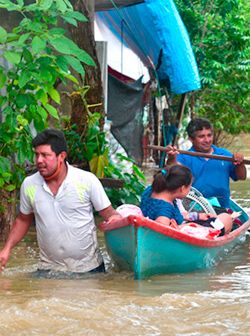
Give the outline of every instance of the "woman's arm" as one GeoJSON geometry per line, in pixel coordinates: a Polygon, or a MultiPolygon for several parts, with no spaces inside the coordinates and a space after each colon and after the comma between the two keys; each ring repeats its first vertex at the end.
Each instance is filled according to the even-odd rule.
{"type": "Polygon", "coordinates": [[[179,226],[174,219],[170,219],[167,217],[163,216],[159,216],[155,221],[165,225],[168,226],[172,227],[176,229],[179,229],[179,226]]]}

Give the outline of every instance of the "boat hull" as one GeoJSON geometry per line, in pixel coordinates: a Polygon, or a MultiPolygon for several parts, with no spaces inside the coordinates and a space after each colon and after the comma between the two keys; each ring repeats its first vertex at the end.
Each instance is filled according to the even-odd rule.
{"type": "Polygon", "coordinates": [[[135,279],[143,279],[155,275],[174,273],[182,273],[205,269],[209,268],[219,263],[236,245],[245,241],[246,233],[250,226],[250,222],[247,215],[244,213],[242,219],[244,219],[245,223],[226,235],[219,237],[212,237],[200,238],[164,225],[148,219],[142,216],[131,215],[118,221],[113,225],[103,225],[102,229],[104,232],[107,249],[114,262],[122,270],[133,271],[135,279]]]}

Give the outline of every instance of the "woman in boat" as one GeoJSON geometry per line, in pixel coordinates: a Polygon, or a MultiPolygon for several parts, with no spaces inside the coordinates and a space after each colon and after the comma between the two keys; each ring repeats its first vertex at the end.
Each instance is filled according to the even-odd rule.
{"type": "Polygon", "coordinates": [[[182,214],[178,205],[178,201],[184,198],[189,193],[192,182],[192,175],[191,170],[187,167],[177,164],[178,165],[171,166],[167,172],[164,168],[154,175],[152,186],[147,187],[142,196],[140,207],[144,216],[156,221],[173,227],[178,229],[179,228],[187,223],[193,222],[200,225],[217,229],[221,231],[220,236],[230,232],[232,228],[232,217],[226,213],[222,213],[216,216],[211,214],[191,212],[192,213],[184,212],[182,214]]]}

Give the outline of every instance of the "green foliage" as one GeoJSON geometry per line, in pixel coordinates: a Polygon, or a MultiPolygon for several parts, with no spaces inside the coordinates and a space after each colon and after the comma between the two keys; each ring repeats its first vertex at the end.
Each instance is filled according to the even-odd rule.
{"type": "Polygon", "coordinates": [[[14,1],[0,0],[0,7],[10,12],[17,11],[21,16],[20,24],[9,32],[4,28],[0,26],[0,54],[1,64],[9,63],[9,68],[0,64],[0,87],[1,91],[0,102],[0,107],[2,115],[2,123],[0,123],[0,186],[8,190],[19,187],[24,175],[24,167],[26,160],[33,162],[33,152],[31,147],[32,131],[40,131],[48,126],[48,116],[58,119],[57,106],[61,103],[60,94],[56,88],[57,82],[63,82],[66,86],[69,80],[79,86],[78,80],[72,73],[72,69],[84,77],[84,70],[82,63],[94,66],[94,62],[88,54],[67,37],[65,29],[59,27],[59,20],[77,26],[77,21],[86,22],[86,16],[74,10],[69,0],[37,0],[26,5],[22,0],[14,1]]]}
{"type": "MultiPolygon", "coordinates": [[[[49,117],[59,120],[57,107],[61,102],[60,94],[56,88],[58,82],[62,82],[66,87],[69,81],[73,82],[80,93],[86,106],[85,95],[89,88],[85,87],[81,88],[78,78],[73,75],[74,71],[83,77],[85,72],[83,64],[95,66],[93,59],[83,50],[67,37],[65,29],[59,26],[59,22],[65,22],[76,26],[78,21],[85,22],[87,18],[82,14],[73,10],[71,3],[67,0],[37,0],[26,5],[22,0],[12,1],[0,0],[0,9],[5,9],[10,12],[17,11],[22,17],[20,24],[9,32],[5,28],[0,26],[0,64],[8,63],[10,67],[0,66],[0,107],[2,114],[2,123],[0,123],[0,187],[8,191],[19,188],[25,173],[24,169],[26,162],[33,162],[33,152],[31,147],[32,135],[35,131],[40,131],[47,127],[49,117]]],[[[69,155],[71,162],[78,163],[84,158],[89,162],[91,170],[99,177],[105,176],[116,178],[122,178],[125,182],[125,187],[115,195],[116,199],[111,195],[111,200],[116,202],[137,203],[139,195],[144,187],[141,181],[145,178],[137,166],[133,163],[133,173],[122,173],[121,168],[111,164],[108,157],[108,147],[105,137],[105,133],[101,131],[99,125],[100,113],[89,114],[86,135],[78,134],[76,125],[66,127],[65,132],[69,147],[69,155]]]]}
{"type": "Polygon", "coordinates": [[[108,153],[107,140],[106,142],[105,132],[100,130],[99,123],[101,118],[101,114],[97,113],[88,113],[88,123],[86,134],[84,139],[82,135],[77,132],[77,125],[70,125],[64,129],[64,131],[68,146],[68,155],[69,161],[77,164],[81,163],[84,159],[88,162],[91,170],[97,177],[104,177],[104,167],[109,164],[108,153]]]}
{"type": "Polygon", "coordinates": [[[144,174],[132,159],[126,157],[120,154],[116,154],[118,162],[111,164],[105,168],[105,176],[111,178],[122,179],[124,182],[124,187],[120,189],[107,189],[106,191],[111,201],[113,206],[117,207],[122,204],[132,204],[139,205],[140,201],[140,196],[145,188],[146,179],[144,174]],[[127,170],[128,164],[132,164],[130,170],[127,170]]]}
{"type": "Polygon", "coordinates": [[[100,126],[99,125],[101,117],[101,114],[97,113],[89,113],[88,118],[88,127],[85,142],[85,146],[84,157],[87,161],[92,162],[90,161],[94,158],[92,157],[103,155],[106,151],[107,145],[106,147],[107,143],[105,136],[105,132],[100,130],[100,126]]]}
{"type": "Polygon", "coordinates": [[[78,163],[82,161],[83,153],[85,149],[85,144],[86,143],[82,142],[81,136],[77,131],[77,125],[70,125],[69,123],[69,125],[65,127],[64,132],[67,143],[68,149],[68,159],[70,163],[78,163]]]}
{"type": "Polygon", "coordinates": [[[77,93],[81,94],[82,99],[86,109],[88,112],[87,128],[85,136],[77,132],[77,125],[71,125],[65,120],[66,127],[65,127],[64,131],[68,146],[68,157],[70,162],[79,163],[83,162],[83,157],[89,164],[90,171],[100,178],[106,177],[116,179],[120,179],[124,181],[124,187],[120,189],[112,189],[106,188],[106,191],[111,201],[112,205],[116,207],[124,203],[139,204],[141,194],[145,187],[145,183],[146,179],[143,172],[139,168],[132,159],[126,157],[119,154],[117,154],[116,163],[113,163],[109,157],[109,150],[105,132],[100,129],[100,121],[102,117],[100,113],[90,113],[88,107],[85,96],[88,91],[89,87],[84,87],[77,93]],[[128,165],[131,164],[131,168],[128,173],[128,165]]]}
{"type": "Polygon", "coordinates": [[[195,52],[203,87],[201,91],[192,95],[195,100],[195,105],[190,107],[195,114],[205,116],[211,120],[217,130],[223,130],[232,134],[236,134],[242,131],[250,133],[249,112],[249,30],[249,2],[246,0],[226,0],[202,1],[176,0],[176,4],[189,33],[192,44],[195,52]]]}
{"type": "Polygon", "coordinates": [[[108,143],[106,142],[105,132],[101,131],[100,130],[99,124],[101,116],[99,113],[89,114],[88,129],[84,142],[80,134],[76,132],[78,126],[74,125],[68,128],[66,127],[64,131],[68,146],[68,157],[70,162],[81,162],[84,157],[90,164],[90,171],[100,178],[105,177],[116,179],[120,179],[124,181],[124,187],[120,189],[112,189],[106,188],[106,191],[111,201],[112,205],[116,207],[124,203],[135,204],[139,205],[140,196],[144,189],[146,179],[143,173],[133,160],[120,154],[116,154],[116,163],[112,162],[109,157],[108,143]],[[130,170],[128,173],[128,164],[132,165],[130,170]]]}

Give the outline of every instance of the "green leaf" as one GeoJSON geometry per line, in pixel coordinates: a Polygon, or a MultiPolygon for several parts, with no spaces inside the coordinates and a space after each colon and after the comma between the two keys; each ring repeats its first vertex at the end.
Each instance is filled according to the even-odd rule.
{"type": "Polygon", "coordinates": [[[7,39],[7,32],[4,28],[0,26],[0,43],[5,43],[7,39]]]}
{"type": "Polygon", "coordinates": [[[5,83],[6,83],[7,77],[3,70],[3,69],[0,68],[0,89],[4,87],[5,83]]]}
{"type": "Polygon", "coordinates": [[[32,49],[34,53],[38,53],[45,49],[46,47],[46,41],[37,36],[36,35],[32,41],[32,49]]]}
{"type": "Polygon", "coordinates": [[[10,171],[11,167],[10,160],[2,156],[0,156],[0,168],[1,172],[3,172],[10,171]]]}
{"type": "Polygon", "coordinates": [[[19,124],[20,125],[24,127],[28,125],[28,120],[25,118],[20,114],[18,115],[17,116],[17,120],[19,124]]]}
{"type": "Polygon", "coordinates": [[[70,74],[64,74],[66,73],[63,74],[65,78],[69,79],[71,81],[76,84],[79,84],[79,80],[78,82],[77,78],[70,74]]]}
{"type": "Polygon", "coordinates": [[[21,6],[14,4],[12,1],[6,0],[2,1],[0,1],[0,7],[5,8],[9,11],[19,11],[21,8],[21,6]]]}
{"type": "Polygon", "coordinates": [[[35,99],[39,101],[40,101],[40,100],[43,96],[45,93],[43,89],[39,89],[35,94],[35,99]]]}
{"type": "Polygon", "coordinates": [[[0,106],[3,107],[3,106],[7,101],[7,97],[1,96],[0,97],[0,106]]]}
{"type": "Polygon", "coordinates": [[[67,6],[63,0],[57,0],[54,2],[56,2],[58,10],[63,13],[67,11],[67,6]]]}
{"type": "Polygon", "coordinates": [[[52,6],[53,2],[53,0],[39,0],[38,3],[40,9],[46,11],[52,6]]]}
{"type": "Polygon", "coordinates": [[[49,43],[58,51],[64,54],[73,54],[75,50],[79,49],[79,47],[72,41],[66,37],[64,36],[60,36],[62,37],[50,38],[49,36],[49,43]]]}
{"type": "Polygon", "coordinates": [[[29,104],[28,109],[29,113],[30,112],[27,116],[27,119],[28,117],[31,122],[30,118],[31,120],[33,117],[37,112],[37,105],[36,103],[34,104],[29,104]]]}
{"type": "Polygon", "coordinates": [[[68,16],[63,16],[63,19],[68,23],[76,27],[77,27],[77,22],[74,18],[66,17],[68,16]]]}
{"type": "Polygon", "coordinates": [[[3,53],[5,59],[12,64],[18,64],[20,62],[21,58],[21,57],[20,53],[9,51],[5,51],[4,54],[3,53]]]}
{"type": "Polygon", "coordinates": [[[48,91],[48,93],[53,100],[57,103],[60,104],[60,95],[59,93],[55,88],[51,87],[48,91]]]}
{"type": "Polygon", "coordinates": [[[26,5],[25,7],[25,11],[28,12],[37,11],[37,7],[38,9],[37,4],[38,3],[32,3],[34,4],[26,5]]]}
{"type": "Polygon", "coordinates": [[[146,178],[144,174],[138,166],[134,165],[133,166],[133,170],[137,177],[138,176],[140,179],[145,180],[146,180],[146,178]]]}
{"type": "Polygon", "coordinates": [[[73,55],[79,59],[81,61],[89,65],[94,66],[95,66],[95,62],[87,52],[81,49],[72,41],[63,35],[62,37],[58,38],[49,39],[49,43],[58,51],[64,54],[69,55],[73,55]]]}
{"type": "Polygon", "coordinates": [[[22,0],[17,0],[17,2],[19,6],[23,7],[24,3],[24,1],[22,0]]]}
{"type": "Polygon", "coordinates": [[[48,101],[48,97],[46,93],[44,91],[40,92],[42,91],[39,91],[40,95],[40,99],[41,103],[45,106],[46,105],[48,101]]]}
{"type": "Polygon", "coordinates": [[[26,158],[30,156],[30,147],[28,142],[29,138],[25,135],[21,133],[19,133],[19,140],[17,144],[17,153],[18,161],[21,165],[22,164],[25,162],[26,158]]]}
{"type": "Polygon", "coordinates": [[[31,31],[35,33],[44,33],[44,24],[40,22],[37,22],[31,21],[29,25],[29,26],[26,27],[26,29],[31,31]]]}
{"type": "Polygon", "coordinates": [[[66,56],[59,55],[58,57],[57,55],[56,62],[56,63],[61,70],[65,72],[68,72],[68,63],[65,57],[66,56]]]}
{"type": "Polygon", "coordinates": [[[39,113],[36,115],[36,119],[34,121],[34,125],[37,131],[39,132],[49,127],[47,119],[47,113],[46,111],[46,116],[44,120],[41,115],[39,113]]]}
{"type": "Polygon", "coordinates": [[[101,156],[95,156],[91,159],[89,163],[90,165],[91,172],[95,174],[98,178],[102,178],[104,175],[104,167],[108,165],[108,160],[107,156],[103,155],[99,155],[101,156]]]}
{"type": "Polygon", "coordinates": [[[5,109],[4,107],[3,114],[7,116],[7,115],[11,115],[15,113],[14,112],[13,109],[9,106],[8,105],[5,109]]]}
{"type": "Polygon", "coordinates": [[[65,16],[69,17],[74,18],[79,21],[84,22],[88,22],[88,18],[82,14],[83,13],[76,11],[72,11],[74,12],[67,12],[64,16],[65,18],[65,16]]]}
{"type": "Polygon", "coordinates": [[[31,63],[33,59],[33,57],[30,51],[26,48],[24,48],[23,51],[23,56],[24,60],[28,63],[31,63]]]}
{"type": "Polygon", "coordinates": [[[86,74],[85,73],[85,71],[80,61],[74,57],[72,56],[65,56],[65,58],[73,69],[74,69],[79,73],[82,75],[86,74]]]}
{"type": "Polygon", "coordinates": [[[11,177],[11,173],[9,172],[3,172],[2,175],[5,179],[7,181],[9,181],[11,177]]]}
{"type": "Polygon", "coordinates": [[[24,19],[20,21],[19,25],[20,27],[25,29],[28,30],[29,30],[29,28],[32,24],[32,20],[27,18],[26,16],[24,19]]]}
{"type": "Polygon", "coordinates": [[[73,7],[70,1],[68,0],[64,0],[65,3],[68,7],[68,9],[73,10],[73,7]]]}
{"type": "Polygon", "coordinates": [[[42,56],[37,59],[37,61],[40,65],[41,64],[42,69],[43,67],[47,67],[47,69],[49,65],[50,66],[53,61],[53,57],[45,56],[42,55],[42,56]]]}
{"type": "Polygon", "coordinates": [[[6,187],[5,188],[6,190],[10,192],[16,189],[16,186],[12,184],[11,184],[6,187]]]}
{"type": "Polygon", "coordinates": [[[20,88],[22,88],[29,82],[32,77],[29,71],[24,71],[20,74],[18,82],[20,88]]]}
{"type": "Polygon", "coordinates": [[[17,107],[22,108],[27,104],[27,98],[25,94],[18,94],[16,97],[16,98],[15,102],[17,107]]]}
{"type": "Polygon", "coordinates": [[[58,113],[56,109],[56,107],[55,109],[52,105],[48,104],[45,104],[44,106],[46,110],[47,110],[50,115],[57,119],[59,119],[58,113]]]}
{"type": "Polygon", "coordinates": [[[39,73],[36,74],[36,78],[45,83],[51,83],[53,78],[52,76],[52,72],[50,68],[41,68],[39,73]]]}
{"type": "Polygon", "coordinates": [[[18,42],[18,43],[20,46],[24,46],[25,44],[25,43],[30,36],[30,33],[25,33],[27,34],[22,34],[19,39],[18,42]]]}
{"type": "Polygon", "coordinates": [[[39,114],[42,118],[44,120],[48,119],[47,118],[47,114],[48,116],[47,112],[43,107],[39,106],[38,105],[37,110],[39,114]]]}
{"type": "Polygon", "coordinates": [[[65,29],[61,28],[59,28],[55,27],[57,28],[53,28],[49,30],[49,34],[52,35],[64,35],[65,33],[65,29]]]}
{"type": "Polygon", "coordinates": [[[74,55],[82,62],[83,62],[88,65],[92,66],[96,66],[95,62],[94,61],[90,55],[85,51],[81,49],[78,49],[74,55]]]}

